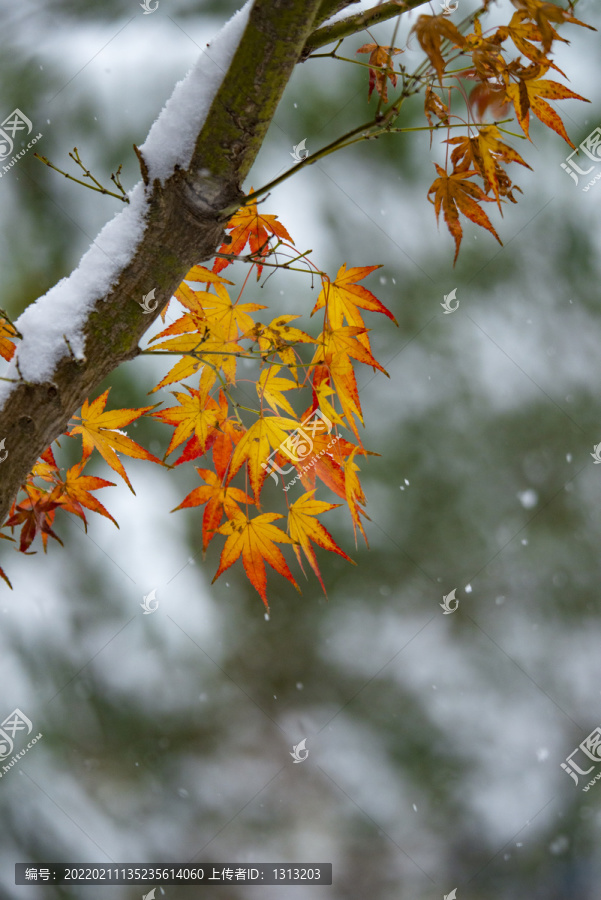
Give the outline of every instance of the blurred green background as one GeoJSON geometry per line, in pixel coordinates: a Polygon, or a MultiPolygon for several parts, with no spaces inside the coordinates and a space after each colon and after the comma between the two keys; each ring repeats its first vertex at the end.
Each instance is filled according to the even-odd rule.
{"type": "MultiPolygon", "coordinates": [[[[293,898],[435,900],[457,888],[457,900],[532,898],[594,900],[600,881],[601,787],[583,795],[559,765],[601,721],[600,474],[589,454],[601,439],[599,265],[601,185],[584,194],[560,168],[571,148],[534,121],[531,142],[512,140],[531,168],[510,172],[524,192],[503,217],[488,210],[505,246],[467,222],[457,267],[452,268],[453,242],[425,197],[446,150],[424,130],[358,144],[306,168],[274,190],[264,205],[332,277],[340,265],[384,265],[364,283],[397,316],[398,329],[383,317],[367,314],[373,351],[391,379],[358,365],[367,447],[380,454],[360,461],[367,502],[369,547],[355,546],[348,511],[331,511],[323,522],[358,565],[318,552],[328,600],[311,573],[300,596],[279,575],[269,572],[270,618],[238,564],[211,586],[222,544],[216,539],[202,561],[200,509],[169,513],[199,481],[192,465],[164,472],[149,464],[126,461],[135,496],[121,483],[98,495],[121,526],[91,516],[87,536],[78,522],[56,522],[65,545],[27,558],[2,547],[2,561],[15,589],[1,588],[0,718],[18,706],[45,736],[0,782],[0,894],[6,898],[141,897],[142,887],[14,887],[14,863],[91,862],[332,862],[332,887],[165,887],[158,897],[293,898]],[[454,588],[460,603],[456,614],[444,616],[439,603],[454,588]],[[305,737],[310,757],[294,766],[289,751],[305,737]],[[144,617],[139,603],[155,588],[159,610],[144,617]],[[458,311],[445,316],[440,304],[456,288],[458,311]]],[[[238,0],[162,0],[156,14],[145,16],[134,0],[1,2],[0,110],[22,109],[43,135],[37,150],[76,175],[67,153],[76,145],[86,165],[105,181],[121,162],[127,190],[139,179],[132,143],[141,144],[161,107],[219,26],[240,6],[238,0]]],[[[13,318],[70,271],[120,203],[77,187],[27,155],[0,182],[2,305],[13,318]]],[[[291,149],[304,139],[310,154],[367,118],[367,70],[330,59],[314,59],[297,68],[245,190],[267,183],[291,165],[291,149]]],[[[601,123],[598,34],[567,25],[555,60],[590,105],[568,100],[554,104],[576,145],[601,123]]],[[[277,272],[266,283],[249,284],[243,299],[302,314],[305,329],[318,292],[305,274],[277,272]]],[[[167,371],[162,361],[145,358],[123,367],[108,380],[110,407],[147,405],[147,390],[167,371]]],[[[171,433],[162,423],[143,421],[130,435],[161,456],[171,433]]],[[[599,6],[580,0],[578,16],[601,28],[599,6]]],[[[420,99],[409,102],[403,125],[423,125],[420,99]]],[[[507,20],[514,7],[502,0],[491,9],[490,24],[507,20]]],[[[401,59],[410,72],[421,58],[414,36],[401,59]]],[[[418,12],[404,17],[395,44],[402,47],[418,12]]],[[[395,29],[389,22],[371,31],[385,45],[395,29]]],[[[347,57],[369,38],[359,34],[343,45],[347,57]]],[[[95,459],[90,470],[117,482],[103,462],[95,459]]],[[[476,6],[462,0],[454,21],[476,6]]],[[[240,284],[245,268],[231,269],[240,284]]]]}

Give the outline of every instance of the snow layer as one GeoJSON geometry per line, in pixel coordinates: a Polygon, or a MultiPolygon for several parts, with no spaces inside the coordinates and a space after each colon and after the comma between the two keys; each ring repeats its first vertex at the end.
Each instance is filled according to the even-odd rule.
{"type": "Polygon", "coordinates": [[[151,181],[157,178],[163,183],[173,172],[176,164],[185,169],[189,166],[197,137],[203,125],[213,100],[231,63],[247,24],[254,0],[247,0],[243,8],[232,16],[203,52],[194,66],[182,81],[178,82],[171,96],[151,128],[145,142],[140,148],[147,164],[151,181]]]}
{"type": "MultiPolygon", "coordinates": [[[[106,224],[71,275],[63,279],[27,308],[16,321],[16,325],[23,337],[22,341],[17,341],[19,369],[23,378],[31,382],[50,380],[57,362],[69,352],[63,336],[66,336],[73,352],[79,358],[83,357],[84,339],[84,327],[92,308],[98,299],[109,293],[111,287],[118,279],[123,269],[131,260],[142,238],[146,211],[146,202],[142,181],[129,193],[130,203],[106,224]]],[[[14,387],[8,381],[0,384],[0,406],[14,387]]],[[[19,375],[13,358],[5,377],[18,379],[19,375]]]]}

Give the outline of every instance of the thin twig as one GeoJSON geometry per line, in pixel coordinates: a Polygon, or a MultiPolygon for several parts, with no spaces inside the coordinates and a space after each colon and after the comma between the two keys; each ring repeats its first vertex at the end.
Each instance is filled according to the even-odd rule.
{"type": "MultiPolygon", "coordinates": [[[[66,178],[99,193],[111,196],[126,203],[129,203],[129,199],[125,194],[123,187],[116,180],[115,182],[122,194],[118,194],[103,187],[97,179],[86,169],[81,160],[76,147],[73,153],[68,154],[80,167],[84,171],[85,177],[89,177],[93,181],[96,186],[76,178],[70,174],[64,171],[52,163],[45,157],[35,152],[34,156],[43,163],[61,174],[66,178]]],[[[121,167],[120,166],[116,176],[110,176],[114,179],[118,177],[121,167]]]]}

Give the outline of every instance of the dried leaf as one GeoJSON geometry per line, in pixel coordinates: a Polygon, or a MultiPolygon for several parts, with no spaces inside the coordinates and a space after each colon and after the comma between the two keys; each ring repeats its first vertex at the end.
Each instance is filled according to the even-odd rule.
{"type": "Polygon", "coordinates": [[[492,233],[502,246],[502,242],[484,211],[477,205],[481,202],[494,202],[493,198],[487,197],[481,188],[467,179],[476,174],[476,170],[456,171],[449,176],[438,164],[434,163],[439,176],[434,182],[428,192],[428,199],[434,203],[437,221],[441,208],[448,228],[455,241],[456,250],[454,258],[454,265],[457,258],[463,233],[459,218],[460,212],[477,225],[485,228],[492,233]],[[434,200],[429,196],[434,193],[434,200]]]}

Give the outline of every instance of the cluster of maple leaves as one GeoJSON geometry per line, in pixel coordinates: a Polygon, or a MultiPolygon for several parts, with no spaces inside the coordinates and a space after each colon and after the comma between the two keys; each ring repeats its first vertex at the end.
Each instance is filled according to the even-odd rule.
{"type": "MultiPolygon", "coordinates": [[[[394,321],[394,317],[369,290],[357,283],[379,267],[340,268],[334,281],[321,272],[322,287],[311,315],[323,310],[322,330],[314,337],[291,324],[299,316],[282,314],[265,325],[249,315],[267,308],[262,304],[240,302],[242,293],[233,301],[227,288],[233,284],[218,273],[233,261],[218,256],[211,270],[197,264],[174,293],[182,314],[150,340],[151,350],[181,357],[150,393],[195,377],[196,385],[172,392],[177,404],[160,410],[153,406],[134,409],[106,410],[108,390],[91,402],[85,402],[66,435],[81,438],[82,459],[62,476],[51,447],[47,449],[29,475],[3,527],[20,528],[19,551],[27,553],[38,534],[46,551],[49,537],[61,542],[53,528],[58,508],[86,520],[86,509],[116,521],[91,492],[115,484],[83,471],[94,450],[132,487],[119,455],[162,464],[174,452],[180,450],[174,466],[203,457],[208,461],[196,470],[203,483],[191,491],[176,509],[203,506],[202,535],[203,552],[218,533],[226,539],[215,579],[241,557],[245,572],[267,606],[265,561],[300,590],[278,544],[290,544],[303,572],[303,554],[325,591],[313,545],[352,559],[337,545],[318,517],[340,505],[316,499],[317,481],[328,487],[348,504],[357,538],[357,529],[366,539],[363,524],[365,497],[359,481],[356,457],[369,453],[360,442],[357,424],[363,417],[353,366],[362,363],[385,372],[373,356],[361,309],[382,313],[394,321]],[[314,433],[299,476],[306,491],[287,507],[287,531],[273,523],[285,517],[277,512],[261,512],[261,497],[267,476],[264,464],[269,455],[282,467],[290,466],[290,459],[279,448],[315,410],[320,410],[330,426],[314,433]],[[158,459],[121,431],[142,416],[154,417],[174,429],[163,460],[158,459]],[[254,421],[244,424],[233,396],[240,357],[257,359],[261,370],[256,385],[257,409],[247,408],[254,421]],[[306,394],[296,405],[309,404],[297,415],[289,399],[306,394]],[[304,361],[299,348],[312,345],[313,354],[304,361]],[[355,442],[344,438],[338,429],[345,427],[353,434],[355,442]],[[238,473],[244,476],[243,487],[233,484],[238,473]]],[[[259,279],[267,257],[278,252],[269,242],[276,238],[278,251],[293,249],[293,240],[275,216],[260,213],[254,201],[234,214],[228,225],[230,241],[219,249],[233,259],[248,246],[259,279]]],[[[15,346],[5,348],[5,358],[11,358],[15,346]]]]}
{"type": "MultiPolygon", "coordinates": [[[[463,233],[459,214],[487,230],[503,244],[483,207],[483,203],[496,203],[500,212],[505,199],[517,203],[513,191],[520,191],[512,182],[504,166],[512,162],[531,168],[514,149],[500,139],[502,130],[497,124],[481,124],[487,113],[501,120],[511,112],[528,140],[531,112],[575,149],[558,114],[547,101],[565,99],[587,100],[559,82],[545,78],[550,68],[565,75],[549,57],[555,40],[570,43],[560,36],[554,26],[569,23],[596,30],[573,16],[572,11],[543,0],[510,0],[516,9],[508,25],[483,33],[479,16],[487,11],[493,0],[484,0],[482,8],[474,19],[472,33],[464,35],[446,15],[420,15],[413,30],[430,63],[430,74],[424,75],[425,91],[424,112],[432,131],[441,125],[449,129],[464,122],[469,134],[447,138],[446,143],[454,147],[445,168],[435,163],[437,175],[428,192],[428,199],[434,204],[437,221],[441,212],[455,243],[454,263],[458,255],[463,233]],[[458,95],[467,103],[467,119],[452,112],[452,98],[458,95]],[[447,74],[447,68],[468,56],[469,62],[447,74]],[[475,82],[468,95],[463,80],[475,82]]],[[[359,48],[358,53],[370,52],[369,99],[375,87],[383,102],[388,102],[387,81],[396,87],[399,74],[394,70],[393,57],[403,50],[371,43],[359,48]]]]}
{"type": "MultiPolygon", "coordinates": [[[[87,526],[86,509],[116,521],[92,492],[115,484],[84,472],[95,449],[133,491],[119,454],[163,465],[174,451],[181,451],[173,466],[204,457],[205,466],[195,468],[202,483],[191,491],[175,509],[203,506],[202,551],[218,534],[225,539],[215,580],[241,557],[246,574],[267,607],[265,562],[300,590],[279,545],[290,545],[303,572],[303,554],[325,591],[313,545],[335,553],[352,562],[317,517],[341,505],[316,499],[318,482],[343,500],[350,510],[356,541],[358,530],[367,541],[361,518],[368,518],[356,458],[370,454],[361,443],[357,426],[363,419],[354,368],[359,362],[387,374],[372,353],[362,311],[379,312],[396,322],[391,312],[360,282],[379,266],[340,268],[334,280],[318,271],[322,287],[311,315],[323,310],[321,330],[315,337],[292,324],[300,316],[280,315],[265,324],[251,317],[266,306],[240,301],[249,277],[233,302],[227,287],[233,283],[219,274],[245,249],[259,280],[265,264],[278,265],[278,251],[294,250],[294,243],[277,216],[259,213],[256,202],[249,201],[228,222],[229,240],[220,247],[212,270],[195,265],[173,295],[180,308],[178,317],[149,342],[156,353],[174,354],[180,358],[150,393],[177,383],[184,389],[172,392],[177,404],[160,410],[154,405],[136,409],[106,410],[108,390],[91,402],[86,401],[65,435],[81,439],[81,460],[62,475],[51,447],[45,451],[23,485],[2,528],[20,529],[18,549],[26,554],[38,535],[46,551],[49,537],[61,542],[53,529],[57,509],[75,515],[87,526]],[[290,504],[286,487],[287,531],[273,523],[285,517],[278,512],[261,512],[261,498],[267,476],[266,460],[271,457],[279,467],[290,465],[282,445],[318,410],[330,429],[314,432],[297,475],[306,491],[290,504]],[[154,417],[174,429],[163,460],[156,458],[121,431],[143,415],[154,417]],[[238,362],[241,357],[257,359],[261,371],[255,385],[258,408],[242,406],[234,399],[238,362]],[[245,424],[238,410],[244,409],[253,420],[245,424]],[[312,356],[305,356],[304,347],[313,347],[312,356]],[[196,387],[182,382],[195,377],[196,387]]],[[[525,136],[529,137],[529,111],[573,145],[548,99],[582,98],[561,84],[543,77],[549,69],[561,70],[547,57],[555,40],[563,40],[552,26],[566,22],[584,25],[569,12],[542,0],[511,0],[517,9],[509,24],[484,35],[477,17],[471,34],[464,35],[445,15],[419,17],[413,30],[431,65],[431,74],[425,77],[425,114],[432,131],[460,117],[451,112],[451,92],[465,89],[442,84],[450,61],[468,55],[472,63],[451,76],[476,81],[468,99],[468,134],[449,137],[451,172],[435,163],[438,176],[430,188],[437,218],[441,210],[459,253],[462,234],[459,213],[498,236],[481,203],[515,201],[512,183],[503,166],[511,161],[530,168],[516,151],[502,141],[499,125],[476,123],[488,112],[503,117],[512,106],[525,136]],[[510,59],[504,44],[511,40],[519,56],[510,59]]],[[[369,98],[374,90],[387,103],[387,85],[398,86],[392,58],[402,50],[371,43],[357,51],[370,54],[369,98]]],[[[0,316],[0,355],[11,360],[19,334],[6,316],[0,316]]],[[[15,540],[0,531],[0,539],[15,540]]],[[[483,13],[493,0],[484,0],[483,13]]],[[[1,568],[0,576],[11,585],[1,568]]]]}

